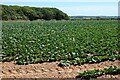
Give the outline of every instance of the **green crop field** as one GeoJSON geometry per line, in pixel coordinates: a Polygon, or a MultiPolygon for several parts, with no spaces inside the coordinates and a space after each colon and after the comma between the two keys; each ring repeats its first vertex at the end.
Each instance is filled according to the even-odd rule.
{"type": "MultiPolygon", "coordinates": [[[[98,70],[94,70],[84,71],[83,73],[79,73],[79,75],[75,77],[85,79],[96,78],[103,75],[115,75],[120,74],[120,68],[119,68],[115,66],[114,67],[110,66],[109,68],[104,68],[103,70],[99,70],[98,68],[98,70]]],[[[113,79],[114,79],[114,78],[113,77],[113,79]]]]}
{"type": "Polygon", "coordinates": [[[2,25],[2,61],[16,61],[16,64],[25,64],[38,63],[54,61],[60,61],[60,62],[59,66],[76,65],[78,65],[86,63],[94,63],[109,60],[120,60],[119,49],[117,44],[118,42],[118,37],[117,39],[118,33],[117,29],[118,27],[118,21],[116,20],[85,20],[61,21],[56,21],[52,20],[50,21],[43,21],[23,22],[3,22],[2,25]]]}

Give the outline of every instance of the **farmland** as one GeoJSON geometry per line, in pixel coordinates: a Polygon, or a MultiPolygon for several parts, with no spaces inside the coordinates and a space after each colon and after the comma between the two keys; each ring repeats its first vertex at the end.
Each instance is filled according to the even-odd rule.
{"type": "Polygon", "coordinates": [[[118,30],[117,32],[118,25],[118,21],[116,20],[80,20],[66,21],[64,20],[60,21],[52,20],[50,21],[42,21],[22,22],[3,22],[2,25],[2,59],[0,59],[4,62],[9,61],[16,61],[16,64],[21,65],[25,64],[23,65],[31,64],[49,62],[59,61],[61,62],[57,65],[60,66],[81,65],[87,63],[97,63],[110,60],[108,61],[120,60],[119,50],[118,43],[118,30]]]}

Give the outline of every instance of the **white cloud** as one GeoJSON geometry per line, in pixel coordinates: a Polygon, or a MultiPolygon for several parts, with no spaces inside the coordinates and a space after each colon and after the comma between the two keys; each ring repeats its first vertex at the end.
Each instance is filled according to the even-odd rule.
{"type": "Polygon", "coordinates": [[[119,0],[0,0],[0,2],[119,2],[119,0]]]}

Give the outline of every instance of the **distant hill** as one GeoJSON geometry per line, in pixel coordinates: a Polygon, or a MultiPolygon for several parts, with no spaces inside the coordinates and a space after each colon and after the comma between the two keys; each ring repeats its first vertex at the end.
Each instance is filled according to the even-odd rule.
{"type": "Polygon", "coordinates": [[[70,16],[70,18],[94,18],[92,19],[99,18],[113,18],[117,19],[119,17],[117,16],[70,16]]]}
{"type": "Polygon", "coordinates": [[[8,5],[10,6],[6,5],[1,5],[0,6],[2,6],[2,20],[32,20],[30,21],[40,19],[49,20],[53,19],[60,20],[64,19],[67,20],[69,19],[69,16],[65,13],[56,8],[39,8],[35,7],[23,6],[14,6],[8,5]]]}

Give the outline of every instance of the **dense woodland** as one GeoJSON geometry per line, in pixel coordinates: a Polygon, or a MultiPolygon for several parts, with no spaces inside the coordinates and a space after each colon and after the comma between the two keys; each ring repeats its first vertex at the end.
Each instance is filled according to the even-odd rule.
{"type": "Polygon", "coordinates": [[[62,20],[63,19],[68,20],[69,18],[67,14],[63,12],[56,8],[39,8],[35,7],[23,6],[12,6],[8,5],[10,6],[5,5],[1,5],[2,7],[2,20],[31,20],[29,21],[40,19],[49,20],[53,19],[58,20],[62,20]]]}

